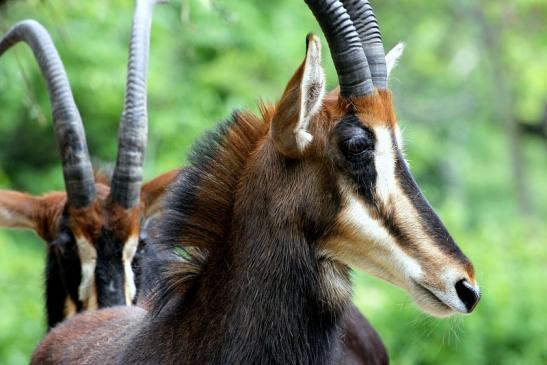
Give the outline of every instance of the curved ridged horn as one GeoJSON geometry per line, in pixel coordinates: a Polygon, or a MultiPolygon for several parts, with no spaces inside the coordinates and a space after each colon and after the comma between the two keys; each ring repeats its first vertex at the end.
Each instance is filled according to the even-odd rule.
{"type": "Polygon", "coordinates": [[[143,170],[144,154],[147,141],[147,79],[150,32],[153,8],[157,0],[137,0],[133,19],[129,49],[129,56],[124,107],[121,118],[118,140],[118,152],[116,164],[113,176],[110,197],[112,201],[127,209],[134,207],[139,201],[143,170]]]}
{"type": "Polygon", "coordinates": [[[371,79],[371,75],[366,56],[362,47],[361,41],[349,15],[343,5],[339,0],[305,0],[320,25],[327,40],[331,54],[338,76],[341,95],[345,97],[365,95],[373,94],[374,90],[374,86],[371,79]]]}
{"type": "Polygon", "coordinates": [[[387,89],[387,72],[384,47],[379,26],[372,8],[368,0],[342,0],[343,4],[351,18],[356,29],[361,39],[371,72],[371,75],[374,86],[380,89],[387,89]]]}
{"type": "Polygon", "coordinates": [[[0,42],[0,56],[16,43],[23,41],[29,45],[33,52],[46,82],[52,109],[53,125],[61,157],[64,178],[69,205],[76,208],[88,207],[94,200],[96,195],[94,177],[87,146],[85,134],[80,114],[76,106],[63,64],[51,38],[46,29],[39,23],[33,20],[26,20],[18,23],[10,30],[6,34],[0,42]]]}

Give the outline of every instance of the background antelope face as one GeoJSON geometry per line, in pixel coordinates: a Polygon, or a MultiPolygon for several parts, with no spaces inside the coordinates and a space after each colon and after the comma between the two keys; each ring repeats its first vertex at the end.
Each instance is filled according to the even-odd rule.
{"type": "MultiPolygon", "coordinates": [[[[472,265],[456,244],[421,192],[411,174],[402,153],[400,132],[396,120],[389,91],[377,90],[370,95],[346,98],[335,91],[325,97],[323,91],[325,82],[320,64],[320,43],[316,36],[308,36],[306,57],[302,65],[290,81],[272,119],[271,133],[277,150],[291,159],[297,159],[305,166],[303,180],[320,181],[300,198],[319,201],[330,208],[318,207],[317,219],[319,223],[331,211],[329,227],[319,240],[319,251],[321,256],[342,264],[361,268],[408,291],[416,303],[426,312],[438,316],[445,316],[457,312],[470,313],[481,298],[472,265]],[[322,171],[313,179],[308,172],[316,169],[322,171]]],[[[386,57],[388,75],[402,50],[402,46],[398,46],[386,57]]]]}
{"type": "Polygon", "coordinates": [[[68,205],[66,192],[53,192],[40,197],[13,191],[0,191],[0,226],[33,229],[48,245],[48,257],[46,273],[48,306],[53,312],[49,313],[50,326],[55,325],[58,320],[82,310],[89,310],[118,305],[131,305],[136,295],[137,270],[141,269],[137,253],[141,223],[157,213],[161,208],[161,202],[167,187],[178,174],[178,170],[173,170],[157,177],[142,186],[138,203],[132,208],[124,208],[110,199],[110,188],[107,183],[99,182],[95,184],[96,196],[91,204],[82,208],[75,208],[68,205]]]}
{"type": "MultiPolygon", "coordinates": [[[[98,197],[91,206],[81,209],[76,209],[65,207],[58,224],[53,226],[52,232],[42,236],[54,237],[49,246],[52,251],[61,262],[60,267],[64,271],[70,268],[79,272],[78,293],[69,293],[67,300],[67,308],[89,310],[118,305],[131,305],[136,293],[136,289],[132,267],[133,259],[137,250],[140,209],[135,209],[128,211],[118,207],[112,207],[106,199],[108,188],[97,184],[98,197]]],[[[66,285],[67,289],[75,286],[66,285]]]]}

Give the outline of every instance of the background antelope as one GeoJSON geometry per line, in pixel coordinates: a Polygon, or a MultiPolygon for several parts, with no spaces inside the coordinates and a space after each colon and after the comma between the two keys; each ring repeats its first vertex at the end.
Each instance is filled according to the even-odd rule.
{"type": "Polygon", "coordinates": [[[156,212],[166,187],[178,172],[173,170],[141,186],[143,161],[147,135],[146,86],[149,40],[152,12],[156,0],[137,0],[131,35],[125,101],[120,124],[118,155],[111,182],[94,176],[89,156],[83,124],[72,94],[63,64],[47,31],[37,22],[30,20],[20,22],[9,31],[0,42],[0,55],[20,41],[26,42],[32,49],[46,80],[52,108],[52,118],[62,163],[66,192],[52,192],[39,197],[15,191],[0,191],[0,226],[33,229],[48,245],[46,276],[46,300],[48,328],[53,327],[64,318],[81,310],[125,304],[130,305],[135,298],[136,289],[133,263],[138,244],[141,221],[156,212]]]}
{"type": "Polygon", "coordinates": [[[189,170],[177,178],[163,216],[158,241],[169,249],[188,247],[189,260],[168,267],[151,312],[133,307],[109,309],[74,317],[53,330],[36,349],[31,363],[189,363],[276,363],[322,364],[336,362],[339,346],[339,322],[352,298],[348,267],[359,267],[408,291],[422,311],[438,316],[472,312],[481,297],[471,263],[459,249],[416,185],[402,156],[400,136],[387,83],[388,70],[376,20],[368,1],[306,0],[327,39],[341,88],[325,96],[320,43],[316,36],[308,35],[305,59],[288,84],[276,107],[261,106],[262,117],[246,112],[235,113],[195,149],[189,170]]]}

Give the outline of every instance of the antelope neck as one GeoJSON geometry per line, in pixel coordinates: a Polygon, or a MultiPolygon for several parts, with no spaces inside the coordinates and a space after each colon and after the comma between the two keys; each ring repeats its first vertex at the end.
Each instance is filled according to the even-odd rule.
{"type": "Polygon", "coordinates": [[[268,201],[271,197],[267,196],[262,199],[245,194],[247,202],[234,218],[232,270],[232,282],[227,294],[231,296],[231,307],[227,313],[226,333],[229,340],[223,350],[229,363],[264,363],[270,361],[277,363],[325,364],[330,362],[331,356],[335,353],[337,341],[337,324],[340,314],[337,309],[326,304],[328,300],[321,291],[321,264],[317,259],[314,242],[309,242],[296,224],[288,217],[282,217],[283,211],[274,211],[268,201]]]}
{"type": "MultiPolygon", "coordinates": [[[[270,164],[255,163],[249,170],[250,161],[242,165],[240,179],[225,193],[234,198],[232,210],[216,218],[229,223],[222,246],[210,250],[206,261],[188,289],[181,295],[176,294],[168,304],[148,324],[153,327],[168,328],[157,340],[172,344],[177,363],[240,364],[286,364],[290,363],[309,364],[327,364],[332,362],[338,347],[338,323],[344,307],[329,305],[329,299],[323,291],[321,261],[318,257],[314,238],[304,233],[301,221],[291,210],[279,208],[279,190],[260,188],[274,173],[282,177],[284,165],[271,157],[275,154],[273,144],[266,154],[270,164]],[[270,174],[265,174],[260,167],[269,169],[270,174]]],[[[194,196],[193,206],[202,206],[199,196],[194,196]]],[[[214,206],[209,206],[208,210],[217,211],[214,206]]]]}
{"type": "Polygon", "coordinates": [[[166,308],[162,317],[166,324],[178,327],[171,338],[185,339],[183,345],[172,343],[185,360],[179,363],[244,364],[287,364],[291,363],[308,364],[329,364],[337,350],[338,336],[337,323],[342,313],[324,304],[325,299],[320,291],[320,268],[313,247],[296,228],[288,225],[281,230],[271,224],[272,220],[280,218],[269,215],[272,210],[262,205],[263,201],[249,197],[245,209],[241,210],[239,217],[234,215],[234,224],[230,233],[230,249],[221,254],[211,253],[194,286],[172,306],[166,308]],[[188,351],[179,351],[184,347],[188,351]]]}

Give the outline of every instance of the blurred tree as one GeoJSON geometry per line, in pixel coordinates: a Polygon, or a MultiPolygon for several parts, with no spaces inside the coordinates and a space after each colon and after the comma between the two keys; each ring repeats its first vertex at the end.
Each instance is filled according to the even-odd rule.
{"type": "Polygon", "coordinates": [[[544,112],[542,116],[538,120],[534,121],[518,121],[519,128],[522,133],[541,138],[547,142],[547,102],[544,108],[544,112]]]}
{"type": "MultiPolygon", "coordinates": [[[[514,102],[515,98],[514,90],[509,87],[510,73],[513,67],[505,67],[504,63],[507,51],[503,47],[504,28],[499,20],[495,22],[487,17],[483,6],[475,5],[471,10],[472,17],[479,26],[482,32],[482,44],[488,55],[491,68],[492,104],[496,105],[495,109],[495,115],[505,126],[509,142],[509,151],[512,168],[512,176],[520,213],[527,216],[531,213],[530,193],[528,188],[525,162],[523,156],[523,143],[515,112],[514,102]]],[[[506,16],[502,24],[508,24],[507,17],[515,16],[511,4],[506,3],[501,10],[506,16]]]]}

